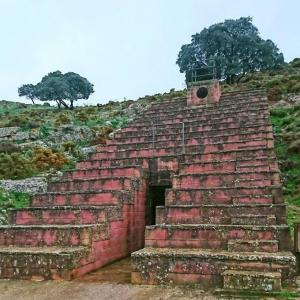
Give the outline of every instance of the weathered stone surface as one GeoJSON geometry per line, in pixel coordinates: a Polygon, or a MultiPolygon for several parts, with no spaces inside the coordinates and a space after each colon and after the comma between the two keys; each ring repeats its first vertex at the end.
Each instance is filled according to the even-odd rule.
{"type": "Polygon", "coordinates": [[[3,127],[5,128],[0,128],[0,139],[8,139],[12,136],[16,134],[20,129],[20,127],[3,127]]]}
{"type": "Polygon", "coordinates": [[[85,147],[81,148],[82,153],[85,155],[86,155],[96,152],[98,146],[96,144],[95,146],[85,147]]]}
{"type": "Polygon", "coordinates": [[[86,126],[75,126],[71,124],[65,124],[67,125],[62,125],[55,130],[49,137],[48,139],[56,143],[61,143],[67,141],[74,141],[78,142],[82,140],[90,141],[91,140],[95,137],[95,133],[93,130],[86,126]]]}
{"type": "Polygon", "coordinates": [[[6,141],[17,142],[22,141],[24,142],[38,139],[39,137],[38,133],[34,131],[22,131],[20,127],[3,127],[5,128],[0,128],[0,141],[6,141]]]}
{"type": "Polygon", "coordinates": [[[224,281],[224,288],[232,290],[258,290],[266,292],[270,292],[277,291],[281,290],[281,273],[277,272],[264,272],[248,271],[244,271],[228,270],[223,273],[224,281]]]}
{"type": "Polygon", "coordinates": [[[40,140],[35,141],[29,142],[19,144],[19,147],[22,149],[29,149],[37,147],[40,147],[47,148],[47,144],[44,142],[40,140]]]}
{"type": "Polygon", "coordinates": [[[31,177],[33,178],[29,178],[21,180],[0,180],[0,188],[11,191],[27,193],[31,195],[44,192],[47,190],[47,183],[46,178],[42,177],[31,177]]]}

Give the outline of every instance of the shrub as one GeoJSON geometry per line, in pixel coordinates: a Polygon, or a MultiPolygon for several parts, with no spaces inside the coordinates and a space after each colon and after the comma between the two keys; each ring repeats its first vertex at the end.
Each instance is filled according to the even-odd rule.
{"type": "Polygon", "coordinates": [[[16,144],[11,143],[7,142],[9,143],[0,143],[0,152],[8,153],[19,152],[20,152],[20,146],[19,146],[16,144]]]}
{"type": "Polygon", "coordinates": [[[64,113],[60,113],[56,119],[54,123],[55,126],[58,127],[61,125],[66,124],[72,123],[71,122],[71,120],[68,114],[64,113]]]}
{"type": "Polygon", "coordinates": [[[106,144],[107,137],[103,135],[97,135],[94,139],[90,141],[90,145],[102,145],[106,144]]]}
{"type": "Polygon", "coordinates": [[[64,165],[68,163],[69,161],[65,154],[50,148],[37,147],[35,150],[35,155],[33,159],[33,163],[37,170],[42,171],[47,170],[51,168],[57,169],[61,169],[64,165]]]}
{"type": "Polygon", "coordinates": [[[106,144],[106,140],[107,140],[110,133],[113,132],[113,128],[109,127],[101,127],[98,131],[95,138],[90,142],[90,145],[101,145],[106,144]]]}
{"type": "Polygon", "coordinates": [[[17,115],[19,116],[12,116],[8,121],[6,125],[8,127],[24,127],[28,125],[29,121],[29,119],[21,115],[17,115]]]}
{"type": "Polygon", "coordinates": [[[76,143],[73,141],[67,141],[62,144],[64,152],[65,151],[66,151],[70,152],[74,150],[76,146],[76,143]]]}
{"type": "Polygon", "coordinates": [[[300,58],[294,58],[296,59],[292,59],[294,60],[290,62],[291,66],[295,68],[299,68],[300,66],[300,58]]]}
{"type": "Polygon", "coordinates": [[[279,86],[282,82],[282,77],[280,76],[276,76],[275,78],[268,81],[267,81],[266,85],[268,88],[272,88],[276,86],[279,86]]]}
{"type": "Polygon", "coordinates": [[[80,111],[77,115],[77,117],[81,122],[85,122],[89,120],[89,114],[84,111],[80,111]]]}
{"type": "Polygon", "coordinates": [[[300,93],[300,82],[295,83],[290,89],[290,92],[293,93],[300,93]]]}
{"type": "Polygon", "coordinates": [[[280,100],[282,96],[282,92],[280,88],[276,86],[272,87],[268,92],[268,100],[272,102],[278,101],[280,100]]]}
{"type": "Polygon", "coordinates": [[[40,138],[45,138],[49,137],[50,134],[52,130],[52,128],[50,124],[46,123],[47,124],[42,125],[39,130],[39,134],[40,138]]]}
{"type": "Polygon", "coordinates": [[[30,197],[29,195],[25,193],[15,192],[10,192],[3,189],[0,189],[0,223],[1,225],[9,223],[8,222],[8,213],[7,209],[10,208],[23,208],[29,206],[30,201],[30,197]]]}
{"type": "Polygon", "coordinates": [[[8,154],[4,153],[0,153],[0,179],[23,179],[32,176],[34,172],[34,169],[32,165],[32,160],[30,156],[25,154],[15,152],[15,153],[8,154]]]}

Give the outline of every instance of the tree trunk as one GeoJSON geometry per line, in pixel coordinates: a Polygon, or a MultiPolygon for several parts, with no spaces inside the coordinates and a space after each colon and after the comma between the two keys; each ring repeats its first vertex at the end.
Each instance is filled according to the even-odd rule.
{"type": "Polygon", "coordinates": [[[70,109],[73,110],[74,109],[74,105],[73,104],[74,100],[70,100],[70,109]]]}
{"type": "Polygon", "coordinates": [[[55,100],[57,104],[59,110],[61,107],[61,103],[57,100],[55,100]]]}
{"type": "Polygon", "coordinates": [[[240,81],[246,74],[245,72],[244,72],[241,74],[242,75],[238,77],[236,81],[237,85],[240,81]]]}
{"type": "Polygon", "coordinates": [[[65,108],[69,109],[69,107],[64,100],[59,100],[59,101],[65,108]]]}

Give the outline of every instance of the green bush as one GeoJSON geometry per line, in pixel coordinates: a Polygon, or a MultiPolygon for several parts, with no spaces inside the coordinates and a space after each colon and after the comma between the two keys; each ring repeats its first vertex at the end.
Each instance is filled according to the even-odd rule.
{"type": "Polygon", "coordinates": [[[52,124],[47,123],[45,124],[43,124],[39,129],[39,134],[40,138],[44,139],[48,137],[49,137],[50,134],[53,129],[51,125],[52,124]]]}
{"type": "Polygon", "coordinates": [[[276,86],[272,87],[268,92],[268,100],[272,102],[278,101],[280,100],[282,96],[282,92],[280,88],[276,86]]]}
{"type": "Polygon", "coordinates": [[[23,208],[29,206],[30,201],[30,197],[28,194],[19,192],[10,192],[3,189],[0,189],[0,224],[7,224],[8,218],[8,208],[19,208],[17,209],[23,208]]]}
{"type": "Polygon", "coordinates": [[[300,68],[300,58],[296,58],[290,63],[292,67],[296,68],[300,68]]]}
{"type": "Polygon", "coordinates": [[[294,84],[293,85],[290,89],[290,92],[293,93],[300,93],[300,81],[294,84]]]}
{"type": "Polygon", "coordinates": [[[34,174],[34,170],[32,162],[31,152],[30,151],[26,153],[19,153],[15,152],[10,154],[4,153],[0,153],[0,179],[23,179],[31,176],[34,174]]]}
{"type": "Polygon", "coordinates": [[[1,152],[5,153],[9,153],[20,152],[20,146],[19,146],[16,144],[8,142],[0,142],[0,154],[1,152]]]}
{"type": "Polygon", "coordinates": [[[266,87],[268,88],[272,88],[276,86],[279,86],[282,82],[282,76],[275,76],[275,78],[268,81],[267,80],[266,87]]]}
{"type": "Polygon", "coordinates": [[[70,116],[66,113],[60,113],[55,120],[54,123],[55,126],[58,127],[64,124],[70,124],[71,122],[70,116]]]}

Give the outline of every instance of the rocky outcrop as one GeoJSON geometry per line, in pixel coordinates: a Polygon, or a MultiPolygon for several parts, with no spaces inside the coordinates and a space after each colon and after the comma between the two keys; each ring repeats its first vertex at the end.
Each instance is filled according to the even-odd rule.
{"type": "Polygon", "coordinates": [[[46,178],[42,177],[31,177],[33,178],[29,178],[21,180],[1,180],[0,183],[0,188],[10,191],[26,193],[32,195],[39,193],[45,192],[47,188],[47,183],[46,178]]]}
{"type": "Polygon", "coordinates": [[[60,143],[68,141],[72,141],[79,142],[84,140],[85,141],[89,141],[95,138],[95,132],[87,126],[77,126],[70,124],[65,124],[67,125],[62,125],[55,130],[49,137],[49,140],[54,142],[56,143],[60,143]]]}
{"type": "Polygon", "coordinates": [[[3,127],[5,128],[0,128],[0,142],[2,141],[17,142],[21,141],[24,142],[28,142],[33,140],[37,140],[39,137],[39,136],[38,132],[32,131],[22,131],[20,127],[3,127]]]}

